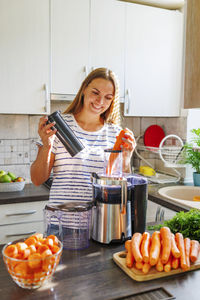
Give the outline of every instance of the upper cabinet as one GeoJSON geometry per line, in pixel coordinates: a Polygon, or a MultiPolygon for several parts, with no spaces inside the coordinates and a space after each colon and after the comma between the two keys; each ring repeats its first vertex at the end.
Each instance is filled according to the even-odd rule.
{"type": "Polygon", "coordinates": [[[120,95],[124,102],[124,111],[126,116],[178,116],[180,108],[182,68],[183,14],[181,12],[114,0],[0,0],[0,90],[1,102],[0,113],[39,114],[49,113],[49,96],[51,92],[51,99],[58,96],[72,100],[77,92],[83,80],[92,69],[99,67],[107,67],[115,72],[120,82],[120,95]]]}
{"type": "Polygon", "coordinates": [[[90,65],[92,69],[99,67],[106,67],[110,69],[115,72],[119,80],[120,84],[120,96],[124,98],[124,62],[125,46],[124,48],[125,40],[125,4],[122,2],[114,0],[91,0],[91,37],[90,60],[90,65]]]}
{"type": "Polygon", "coordinates": [[[180,111],[182,71],[183,15],[178,11],[169,10],[147,6],[127,3],[126,10],[126,41],[125,64],[125,97],[124,112],[126,116],[179,116],[180,111]]]}
{"type": "Polygon", "coordinates": [[[200,0],[194,0],[192,1],[187,1],[187,6],[186,37],[185,61],[185,73],[184,96],[184,108],[188,109],[191,108],[200,108],[200,64],[199,66],[200,58],[200,19],[199,15],[200,11],[200,0]]]}
{"type": "Polygon", "coordinates": [[[0,113],[31,114],[41,114],[50,112],[49,97],[50,52],[49,43],[50,39],[49,16],[49,0],[20,0],[16,1],[8,0],[0,0],[0,38],[1,42],[0,53],[0,96],[1,100],[0,113]]]}
{"type": "Polygon", "coordinates": [[[52,86],[51,93],[56,94],[71,94],[73,95],[77,93],[81,83],[85,77],[88,71],[89,61],[89,40],[90,36],[89,32],[90,28],[90,0],[51,0],[51,29],[52,37],[51,35],[52,55],[52,86]]]}

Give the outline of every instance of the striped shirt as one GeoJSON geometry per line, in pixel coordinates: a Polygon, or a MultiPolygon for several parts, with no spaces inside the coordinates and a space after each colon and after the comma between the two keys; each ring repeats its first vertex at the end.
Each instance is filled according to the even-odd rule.
{"type": "Polygon", "coordinates": [[[92,188],[90,176],[92,172],[101,173],[103,172],[104,156],[104,149],[113,148],[117,135],[121,129],[119,126],[105,123],[103,127],[98,131],[90,132],[83,130],[77,123],[73,115],[71,114],[67,114],[62,116],[75,134],[80,140],[85,148],[73,157],[72,158],[63,145],[55,135],[52,151],[55,155],[55,160],[53,168],[53,181],[50,192],[50,201],[58,204],[67,201],[92,201],[92,188]]]}

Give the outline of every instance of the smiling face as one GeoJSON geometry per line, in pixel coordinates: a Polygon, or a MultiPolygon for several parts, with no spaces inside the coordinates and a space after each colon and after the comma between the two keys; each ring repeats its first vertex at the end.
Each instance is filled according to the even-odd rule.
{"type": "Polygon", "coordinates": [[[85,110],[89,113],[100,115],[106,111],[110,106],[112,102],[114,95],[114,87],[111,81],[110,80],[106,80],[102,78],[97,78],[93,80],[92,80],[89,85],[85,88],[84,95],[84,99],[83,110],[85,110]]]}

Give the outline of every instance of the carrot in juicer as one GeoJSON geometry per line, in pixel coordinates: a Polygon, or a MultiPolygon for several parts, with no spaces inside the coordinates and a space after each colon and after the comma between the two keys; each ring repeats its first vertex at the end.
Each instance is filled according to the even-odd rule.
{"type": "Polygon", "coordinates": [[[190,258],[191,262],[195,262],[197,260],[199,253],[199,242],[196,240],[191,240],[191,245],[190,254],[190,258]]]}
{"type": "MultiPolygon", "coordinates": [[[[111,153],[109,159],[108,164],[106,170],[106,174],[107,176],[111,176],[112,175],[112,171],[114,166],[114,163],[118,155],[118,153],[111,153]]],[[[121,149],[120,145],[121,146],[123,142],[122,137],[123,139],[125,137],[125,133],[129,131],[125,129],[122,129],[119,134],[116,138],[116,141],[114,145],[113,150],[121,150],[121,149]]]]}

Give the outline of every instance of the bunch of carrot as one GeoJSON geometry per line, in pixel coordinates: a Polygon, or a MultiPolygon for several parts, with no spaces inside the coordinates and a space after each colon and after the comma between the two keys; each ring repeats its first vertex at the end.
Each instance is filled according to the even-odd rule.
{"type": "Polygon", "coordinates": [[[132,239],[125,242],[125,247],[127,251],[126,259],[126,263],[127,267],[131,268],[134,266],[145,274],[147,274],[151,268],[151,267],[155,267],[157,271],[161,272],[162,271],[168,272],[172,269],[177,269],[180,267],[185,271],[190,268],[190,263],[194,263],[197,259],[199,254],[199,242],[195,240],[191,240],[188,238],[184,238],[182,234],[180,233],[173,234],[168,227],[162,227],[159,231],[155,231],[151,236],[147,231],[142,234],[137,232],[133,234],[132,239]]]}
{"type": "Polygon", "coordinates": [[[51,274],[59,262],[60,256],[61,254],[59,241],[55,235],[50,235],[44,239],[43,234],[37,233],[28,238],[22,242],[18,242],[7,246],[4,251],[4,260],[7,266],[8,271],[11,275],[21,279],[28,280],[31,284],[45,278],[46,276],[51,274]],[[58,255],[55,254],[58,253],[58,255]]]}

